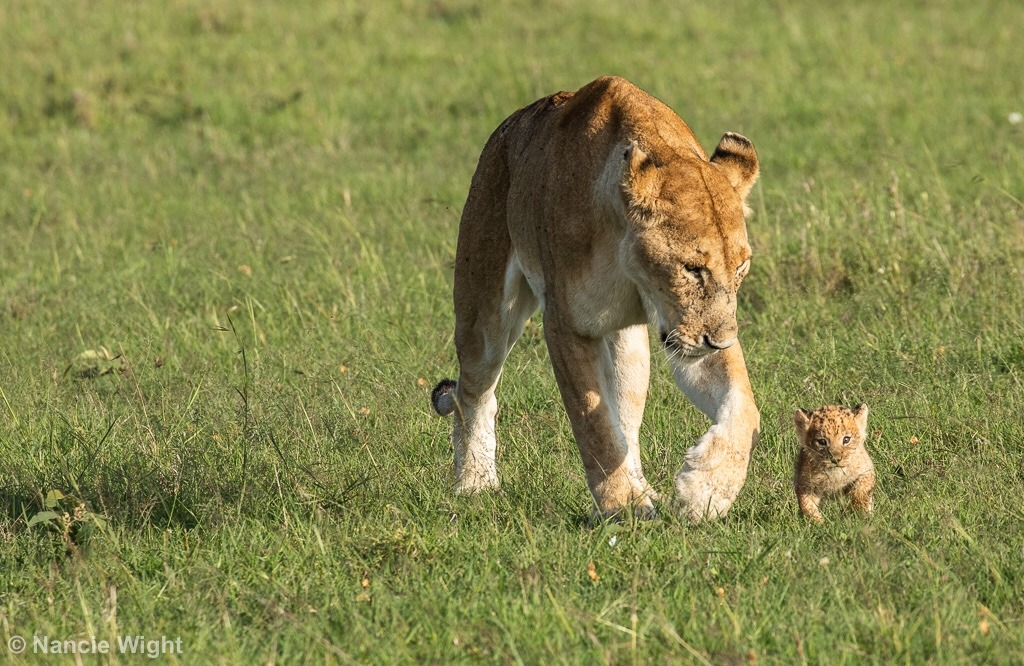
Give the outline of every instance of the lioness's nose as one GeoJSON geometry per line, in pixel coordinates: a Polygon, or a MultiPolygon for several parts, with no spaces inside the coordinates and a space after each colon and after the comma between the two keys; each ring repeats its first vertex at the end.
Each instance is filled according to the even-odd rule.
{"type": "Polygon", "coordinates": [[[710,335],[705,335],[703,341],[706,346],[718,350],[724,350],[736,344],[737,340],[736,336],[721,340],[713,340],[710,335]]]}

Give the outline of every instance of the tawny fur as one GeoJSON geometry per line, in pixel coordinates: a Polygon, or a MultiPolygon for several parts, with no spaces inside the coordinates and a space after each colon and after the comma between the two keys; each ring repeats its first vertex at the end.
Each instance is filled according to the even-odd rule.
{"type": "Polygon", "coordinates": [[[841,492],[847,493],[854,509],[866,513],[871,512],[873,507],[873,491],[875,484],[875,470],[866,448],[868,407],[862,404],[852,410],[840,406],[828,405],[809,413],[798,409],[794,414],[794,421],[801,447],[797,461],[794,483],[800,510],[805,516],[817,523],[825,522],[819,507],[822,498],[841,492]]]}
{"type": "MultiPolygon", "coordinates": [[[[745,482],[750,451],[758,437],[759,419],[737,335],[736,293],[751,258],[744,217],[745,201],[759,173],[754,147],[742,136],[726,133],[710,159],[684,121],[663,103],[621,78],[605,76],[574,92],[556,93],[515,112],[496,129],[483,149],[462,215],[455,264],[455,339],[461,371],[452,398],[456,491],[469,494],[497,486],[494,392],[505,360],[527,320],[537,309],[543,309],[544,332],[555,374],[598,510],[609,515],[633,507],[650,516],[654,494],[641,471],[639,431],[648,389],[650,362],[649,321],[662,341],[681,390],[713,421],[710,429],[688,452],[675,484],[686,513],[693,521],[725,514],[745,482]]],[[[445,386],[434,397],[441,412],[450,407],[445,386]]]]}

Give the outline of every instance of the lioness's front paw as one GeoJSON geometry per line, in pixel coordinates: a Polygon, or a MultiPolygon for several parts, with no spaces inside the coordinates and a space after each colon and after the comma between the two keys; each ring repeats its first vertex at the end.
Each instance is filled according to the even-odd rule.
{"type": "Polygon", "coordinates": [[[676,477],[677,498],[681,502],[683,512],[692,523],[722,517],[728,512],[743,486],[746,478],[747,468],[746,460],[734,460],[729,456],[713,469],[692,468],[688,463],[676,477]]]}
{"type": "Polygon", "coordinates": [[[723,516],[727,513],[738,494],[738,488],[733,492],[723,492],[714,482],[713,476],[702,470],[683,470],[676,478],[677,497],[681,505],[681,511],[690,521],[695,523],[707,520],[713,520],[723,516]]]}
{"type": "Polygon", "coordinates": [[[631,484],[632,488],[631,495],[635,502],[641,499],[654,500],[659,500],[659,495],[649,483],[643,475],[637,476],[635,473],[631,475],[631,484]]]}
{"type": "Polygon", "coordinates": [[[650,497],[645,497],[644,499],[633,506],[634,515],[641,520],[654,520],[658,518],[657,511],[650,497]]]}
{"type": "Polygon", "coordinates": [[[595,507],[592,518],[595,523],[598,523],[610,520],[617,521],[629,520],[630,515],[640,520],[654,520],[658,518],[658,513],[653,503],[649,497],[645,497],[637,500],[631,504],[618,509],[613,509],[607,508],[603,509],[595,507]]]}
{"type": "Polygon", "coordinates": [[[632,476],[623,466],[608,474],[603,474],[596,479],[588,479],[591,491],[596,507],[596,514],[600,517],[614,517],[631,510],[634,506],[647,505],[653,512],[653,505],[647,491],[648,486],[632,476]]]}
{"type": "Polygon", "coordinates": [[[687,452],[685,464],[676,477],[677,500],[682,504],[682,512],[693,522],[716,519],[726,514],[742,489],[747,475],[752,437],[748,435],[737,436],[721,425],[713,425],[705,435],[687,452]]]}

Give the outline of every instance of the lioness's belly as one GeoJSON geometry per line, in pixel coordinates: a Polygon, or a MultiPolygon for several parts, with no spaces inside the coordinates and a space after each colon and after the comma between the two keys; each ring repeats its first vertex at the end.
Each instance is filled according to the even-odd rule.
{"type": "MultiPolygon", "coordinates": [[[[522,291],[527,288],[536,301],[540,310],[544,310],[548,299],[558,299],[562,311],[568,314],[574,332],[591,337],[601,337],[619,329],[646,322],[646,316],[641,299],[634,285],[616,269],[561,274],[568,279],[549,289],[542,271],[522,261],[518,252],[514,250],[510,256],[505,277],[503,310],[508,311],[526,296],[522,291]]],[[[598,267],[608,268],[607,264],[598,263],[598,267]]]]}

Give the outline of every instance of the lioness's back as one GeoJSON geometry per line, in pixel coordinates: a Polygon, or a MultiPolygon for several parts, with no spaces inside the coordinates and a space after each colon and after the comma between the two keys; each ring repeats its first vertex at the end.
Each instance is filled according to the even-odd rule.
{"type": "Polygon", "coordinates": [[[708,159],[689,126],[663,102],[621,77],[608,76],[597,79],[574,92],[562,91],[541,99],[515,112],[500,125],[493,135],[506,140],[510,158],[520,159],[534,142],[542,145],[552,141],[574,142],[580,151],[576,156],[579,160],[603,160],[612,144],[626,134],[636,138],[647,153],[659,161],[667,161],[674,155],[708,159]]]}

